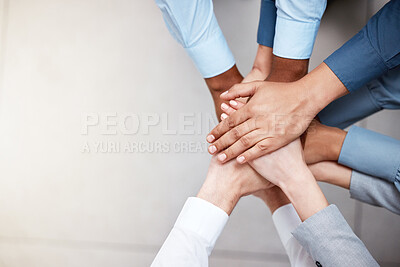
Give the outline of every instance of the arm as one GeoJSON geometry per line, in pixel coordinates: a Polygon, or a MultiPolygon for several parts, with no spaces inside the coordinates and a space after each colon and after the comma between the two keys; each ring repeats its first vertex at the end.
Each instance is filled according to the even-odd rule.
{"type": "Polygon", "coordinates": [[[224,151],[226,160],[236,157],[241,163],[271,152],[287,144],[302,134],[316,115],[333,100],[357,89],[370,80],[374,79],[400,64],[400,18],[400,1],[391,1],[380,10],[368,23],[363,30],[332,55],[323,63],[299,81],[288,84],[258,82],[236,85],[225,94],[221,95],[222,99],[228,101],[237,97],[252,97],[246,106],[213,129],[208,136],[208,141],[215,143],[218,141],[217,152],[224,151]],[[257,129],[262,131],[257,134],[249,134],[257,129]],[[231,149],[232,144],[239,141],[235,149],[231,149]]]}
{"type": "Polygon", "coordinates": [[[219,106],[223,102],[219,97],[220,94],[228,89],[235,84],[241,82],[243,78],[236,67],[233,55],[229,48],[221,30],[219,26],[213,10],[213,4],[211,0],[180,1],[174,0],[155,0],[161,10],[166,24],[171,34],[184,48],[204,78],[214,101],[218,118],[220,114],[219,106]]]}
{"type": "Polygon", "coordinates": [[[385,208],[392,212],[400,215],[400,193],[393,184],[382,179],[358,172],[334,162],[326,161],[310,165],[309,167],[317,181],[325,182],[343,187],[350,190],[350,194],[351,198],[376,206],[385,208]]]}
{"type": "Polygon", "coordinates": [[[271,187],[270,183],[258,174],[248,165],[240,165],[234,161],[223,165],[214,158],[211,161],[207,177],[196,198],[189,198],[185,204],[172,230],[151,265],[155,267],[162,266],[174,266],[178,267],[195,266],[208,266],[208,258],[232,211],[241,197],[271,187]]]}
{"type": "Polygon", "coordinates": [[[400,92],[399,88],[400,80],[400,65],[394,69],[390,70],[385,74],[377,79],[370,82],[361,88],[332,102],[320,112],[319,111],[318,117],[323,124],[336,127],[343,128],[347,127],[358,121],[375,113],[383,109],[400,109],[400,92]]]}
{"type": "Polygon", "coordinates": [[[272,153],[252,161],[249,164],[263,176],[280,187],[290,200],[295,208],[300,218],[303,222],[294,230],[293,235],[298,241],[310,254],[314,260],[323,266],[346,266],[350,261],[353,266],[378,266],[378,265],[359,238],[355,235],[335,205],[329,205],[310,170],[308,168],[304,160],[300,141],[296,140],[288,145],[272,153]]]}

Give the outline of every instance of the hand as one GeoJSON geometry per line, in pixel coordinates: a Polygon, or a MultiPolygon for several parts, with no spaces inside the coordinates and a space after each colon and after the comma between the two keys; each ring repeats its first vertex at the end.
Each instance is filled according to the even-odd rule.
{"type": "Polygon", "coordinates": [[[314,177],[308,168],[304,160],[301,143],[299,139],[298,139],[278,150],[249,162],[250,165],[260,174],[271,182],[279,186],[293,205],[303,221],[310,217],[314,214],[328,206],[328,202],[319,187],[314,177]]]}
{"type": "Polygon", "coordinates": [[[228,89],[235,84],[240,83],[243,79],[235,64],[232,68],[221,74],[210,78],[206,78],[205,80],[210,92],[213,99],[217,116],[219,118],[221,114],[220,106],[224,101],[220,98],[220,94],[224,92],[228,89]]]}
{"type": "Polygon", "coordinates": [[[206,138],[214,147],[211,151],[219,152],[225,149],[219,156],[219,160],[225,162],[237,156],[238,162],[243,163],[273,151],[285,145],[294,140],[302,134],[319,111],[333,100],[347,92],[345,87],[329,68],[324,64],[322,64],[299,81],[288,83],[257,82],[235,85],[227,92],[221,95],[221,99],[228,101],[240,97],[252,97],[244,107],[214,128],[206,138]]]}
{"type": "Polygon", "coordinates": [[[305,160],[307,164],[317,163],[323,161],[338,161],[342,146],[346,136],[346,132],[338,128],[326,126],[320,123],[314,119],[308,128],[301,138],[303,143],[304,148],[305,160]]]}
{"type": "Polygon", "coordinates": [[[251,194],[257,191],[267,189],[273,186],[270,182],[265,179],[247,164],[241,165],[235,161],[231,161],[224,164],[220,163],[215,157],[212,157],[206,180],[205,181],[197,196],[221,208],[229,215],[232,211],[239,199],[244,196],[251,194]]]}
{"type": "Polygon", "coordinates": [[[220,161],[225,162],[235,157],[239,156],[237,159],[240,164],[251,160],[271,152],[285,145],[295,139],[303,133],[317,112],[308,109],[307,98],[303,96],[295,83],[252,82],[254,83],[238,84],[234,86],[226,93],[221,95],[221,98],[226,101],[233,100],[239,97],[251,97],[247,104],[213,129],[207,139],[214,147],[214,153],[219,152],[226,148],[218,157],[220,161]]]}

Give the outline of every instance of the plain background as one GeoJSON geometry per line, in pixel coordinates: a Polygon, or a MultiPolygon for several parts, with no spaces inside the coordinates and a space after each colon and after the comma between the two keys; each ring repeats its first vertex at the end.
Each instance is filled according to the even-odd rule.
{"type": "MultiPolygon", "coordinates": [[[[165,26],[160,12],[152,0],[0,0],[0,266],[42,267],[49,266],[148,266],[169,232],[186,198],[195,195],[204,179],[209,161],[208,153],[154,153],[82,153],[84,143],[107,142],[204,142],[205,133],[190,135],[165,135],[157,126],[148,134],[124,135],[119,132],[113,135],[104,135],[97,127],[87,135],[81,134],[82,118],[85,114],[159,114],[167,112],[173,124],[181,113],[213,114],[213,105],[204,82],[185,52],[171,37],[165,26]]],[[[219,241],[211,258],[211,266],[289,266],[288,261],[272,223],[269,212],[259,199],[248,197],[240,201],[219,241]]],[[[323,189],[330,201],[338,206],[354,230],[383,266],[398,266],[400,262],[400,218],[382,209],[369,206],[350,199],[347,191],[323,184],[323,189]]],[[[333,0],[324,16],[311,61],[311,70],[366,24],[366,20],[387,1],[369,0],[333,0]]],[[[260,0],[214,0],[216,15],[243,75],[249,71],[256,51],[256,35],[260,0]]],[[[399,111],[384,111],[362,122],[362,126],[400,138],[399,111]]]]}

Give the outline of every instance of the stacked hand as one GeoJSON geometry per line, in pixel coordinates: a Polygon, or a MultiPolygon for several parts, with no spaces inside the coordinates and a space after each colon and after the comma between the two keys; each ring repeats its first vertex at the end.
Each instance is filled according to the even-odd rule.
{"type": "Polygon", "coordinates": [[[234,86],[228,91],[221,95],[221,98],[226,101],[234,100],[239,97],[251,97],[247,104],[224,120],[211,131],[206,140],[212,143],[210,150],[213,154],[223,151],[217,157],[222,163],[236,157],[239,163],[243,163],[269,153],[289,143],[297,138],[305,131],[315,115],[315,111],[307,110],[308,105],[303,105],[307,100],[293,83],[251,82],[253,83],[238,84],[234,86]],[[264,104],[267,98],[269,104],[264,104]]]}
{"type": "Polygon", "coordinates": [[[230,214],[238,201],[242,197],[256,192],[261,190],[265,190],[273,186],[270,182],[263,177],[247,164],[239,164],[235,161],[231,161],[224,164],[220,163],[215,157],[212,157],[206,180],[198,194],[198,197],[204,199],[213,204],[219,207],[229,214],[230,214]]]}

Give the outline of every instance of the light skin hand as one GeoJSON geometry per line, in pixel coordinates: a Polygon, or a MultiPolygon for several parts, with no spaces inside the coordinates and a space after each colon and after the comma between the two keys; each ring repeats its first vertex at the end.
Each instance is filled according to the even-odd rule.
{"type": "Polygon", "coordinates": [[[246,105],[214,128],[207,137],[207,141],[213,144],[216,148],[214,154],[224,151],[217,156],[222,163],[236,157],[239,163],[243,163],[274,151],[294,140],[302,134],[319,111],[336,98],[346,94],[347,90],[331,70],[323,63],[309,74],[298,81],[289,83],[255,82],[235,85],[227,92],[221,95],[221,99],[228,101],[241,97],[252,97],[246,105]]]}
{"type": "Polygon", "coordinates": [[[328,202],[319,187],[313,175],[305,163],[300,140],[296,139],[295,141],[269,154],[254,160],[249,163],[257,172],[274,184],[280,187],[293,205],[302,221],[303,221],[328,206],[328,202]]]}
{"type": "Polygon", "coordinates": [[[316,179],[317,181],[324,182],[335,185],[339,186],[346,189],[350,189],[351,176],[352,170],[349,168],[332,161],[322,161],[324,162],[315,163],[308,166],[310,170],[316,179]]]}
{"type": "MultiPolygon", "coordinates": [[[[298,80],[307,74],[309,60],[296,60],[280,58],[272,54],[272,48],[264,49],[264,51],[269,54],[263,56],[271,61],[267,64],[260,64],[261,60],[257,60],[257,58],[260,54],[260,45],[254,65],[266,65],[273,69],[268,74],[257,78],[260,80],[264,80],[267,75],[267,81],[282,82],[290,82],[298,80]]],[[[275,186],[266,190],[257,191],[254,195],[262,200],[269,207],[271,214],[275,212],[275,210],[291,202],[289,200],[279,187],[275,186]]],[[[220,108],[225,112],[220,115],[222,120],[226,118],[236,110],[242,107],[247,101],[244,102],[232,100],[227,104],[224,105],[220,108]]],[[[253,80],[248,79],[256,68],[254,66],[252,71],[242,82],[249,82],[253,80]]]]}
{"type": "Polygon", "coordinates": [[[229,215],[230,215],[240,198],[247,195],[252,194],[258,191],[267,189],[273,186],[272,184],[261,176],[247,164],[242,165],[237,163],[236,161],[231,161],[224,164],[220,163],[214,156],[211,161],[206,179],[197,196],[198,197],[207,201],[222,209],[229,215]]]}

